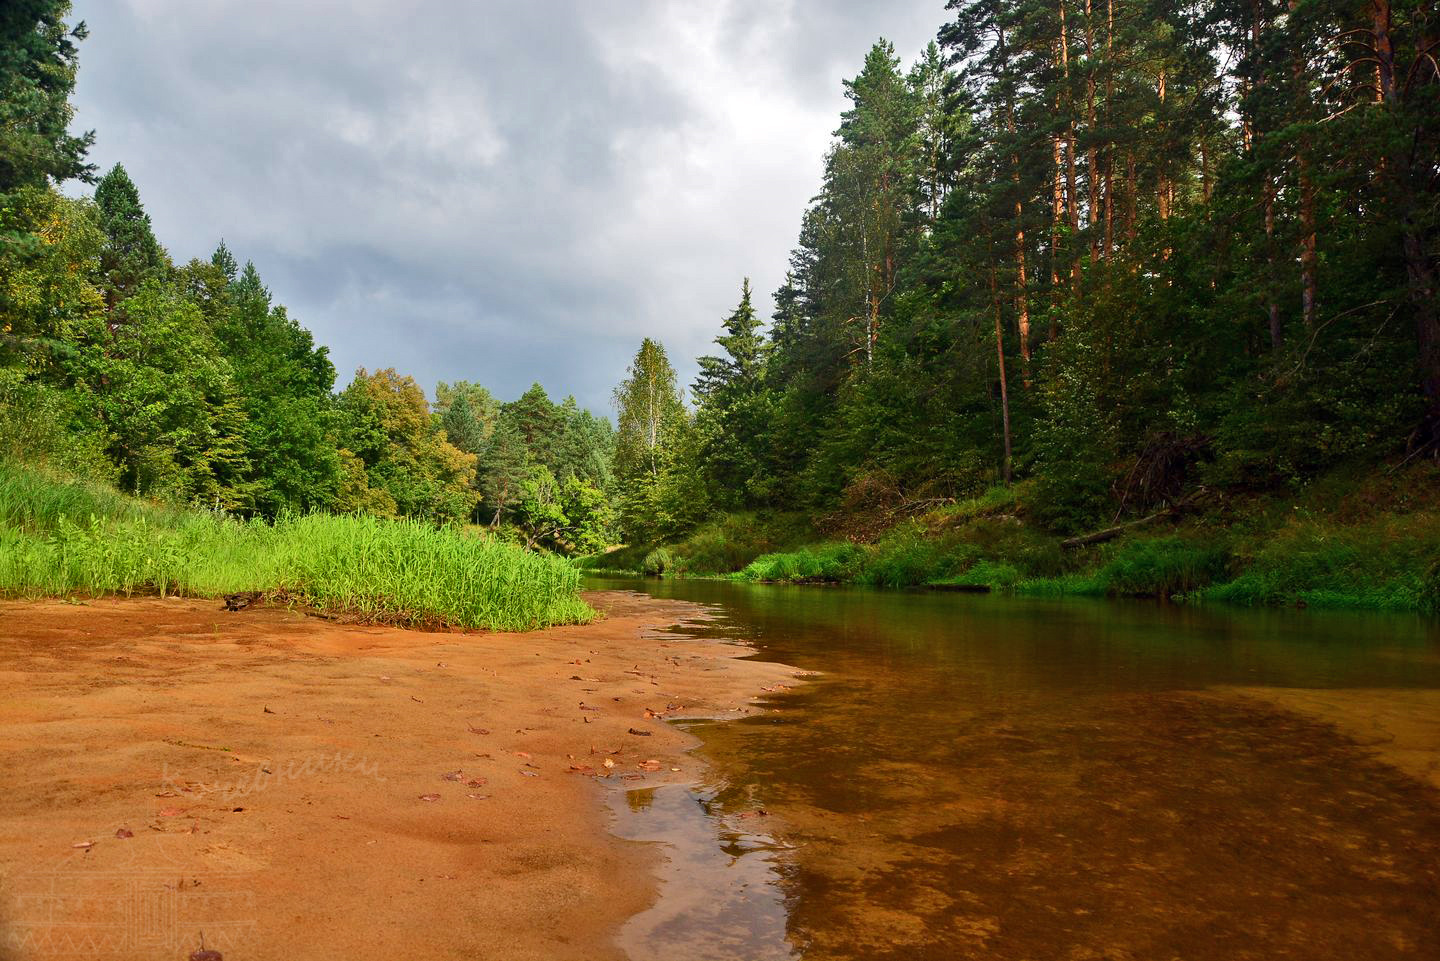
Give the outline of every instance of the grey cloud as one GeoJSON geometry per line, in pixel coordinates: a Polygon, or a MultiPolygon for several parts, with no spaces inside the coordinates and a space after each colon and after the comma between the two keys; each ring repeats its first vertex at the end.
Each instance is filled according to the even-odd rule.
{"type": "Polygon", "coordinates": [[[241,259],[253,259],[278,300],[327,345],[344,379],[355,366],[394,366],[431,388],[436,380],[473,379],[511,398],[535,379],[601,413],[641,335],[660,338],[687,380],[749,274],[767,312],[843,101],[840,79],[855,72],[874,37],[884,34],[912,58],[946,17],[941,0],[880,4],[846,0],[732,0],[716,3],[195,3],[188,0],[77,0],[74,14],[92,27],[82,51],[77,126],[97,129],[96,163],[124,162],[138,184],[160,237],[178,259],[207,255],[222,235],[241,259]]]}

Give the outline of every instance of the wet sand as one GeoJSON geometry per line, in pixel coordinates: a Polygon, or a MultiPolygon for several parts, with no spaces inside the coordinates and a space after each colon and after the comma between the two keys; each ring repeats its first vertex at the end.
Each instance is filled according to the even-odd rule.
{"type": "Polygon", "coordinates": [[[668,625],[705,618],[698,605],[611,591],[589,597],[607,616],[596,624],[516,635],[446,634],[339,625],[275,607],[226,613],[213,601],[150,599],[0,603],[0,771],[0,957],[180,958],[205,943],[231,959],[378,958],[621,959],[615,932],[654,898],[655,847],[617,839],[607,830],[606,791],[694,779],[693,739],[648,714],[696,716],[747,712],[752,696],[796,673],[782,665],[738,659],[743,647],[664,633],[668,625]]]}

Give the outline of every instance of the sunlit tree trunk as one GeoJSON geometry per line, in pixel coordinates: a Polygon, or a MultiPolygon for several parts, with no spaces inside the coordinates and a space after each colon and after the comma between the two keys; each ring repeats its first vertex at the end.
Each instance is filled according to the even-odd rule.
{"type": "Polygon", "coordinates": [[[1012,443],[1007,380],[1003,341],[1003,327],[994,266],[992,261],[989,272],[989,283],[993,316],[1001,398],[1004,454],[1003,465],[1003,477],[1006,485],[1012,482],[1012,443]]]}
{"type": "MultiPolygon", "coordinates": [[[[1026,251],[1025,250],[1024,213],[1021,189],[1020,158],[1015,146],[1016,128],[1013,94],[1007,90],[1005,103],[1007,131],[1011,140],[1011,166],[1014,191],[1014,256],[1016,268],[1015,300],[1017,315],[1017,327],[1022,365],[1022,384],[1027,388],[1031,387],[1030,368],[1030,320],[1028,308],[1026,251]]],[[[1005,55],[1005,35],[1002,27],[999,36],[1002,59],[1005,55]]]]}

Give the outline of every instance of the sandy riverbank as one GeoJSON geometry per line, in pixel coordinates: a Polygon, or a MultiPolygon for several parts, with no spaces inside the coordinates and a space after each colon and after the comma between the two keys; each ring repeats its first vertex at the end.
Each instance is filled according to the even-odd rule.
{"type": "Polygon", "coordinates": [[[696,605],[608,592],[589,599],[608,615],[596,624],[517,635],[440,634],[340,625],[274,608],[225,613],[212,601],[150,599],[0,603],[0,771],[0,957],[184,958],[201,936],[228,959],[370,958],[601,959],[622,957],[612,941],[619,926],[653,899],[655,850],[608,834],[603,791],[689,778],[688,737],[648,714],[712,714],[744,709],[754,694],[797,673],[784,666],[737,659],[742,647],[666,635],[665,627],[705,616],[696,605]]]}

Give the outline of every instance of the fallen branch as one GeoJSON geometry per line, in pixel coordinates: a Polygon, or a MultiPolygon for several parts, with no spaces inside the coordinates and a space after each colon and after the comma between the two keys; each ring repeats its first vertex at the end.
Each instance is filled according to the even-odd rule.
{"type": "Polygon", "coordinates": [[[1067,539],[1061,542],[1061,548],[1072,549],[1111,540],[1130,529],[1148,524],[1160,519],[1171,516],[1193,505],[1206,492],[1206,488],[1199,488],[1195,492],[1167,507],[1147,516],[1087,534],[1067,539]]]}

